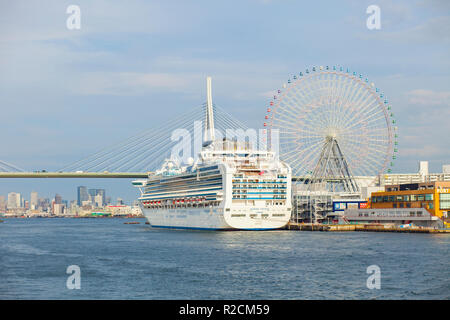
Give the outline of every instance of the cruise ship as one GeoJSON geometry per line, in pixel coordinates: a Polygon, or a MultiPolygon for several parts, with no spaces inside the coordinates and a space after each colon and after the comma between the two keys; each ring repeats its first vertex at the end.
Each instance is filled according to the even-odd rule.
{"type": "Polygon", "coordinates": [[[207,93],[205,139],[197,161],[181,167],[175,160],[167,159],[161,169],[149,175],[148,179],[132,181],[133,185],[140,189],[139,203],[144,214],[152,227],[163,228],[224,230],[266,230],[282,228],[289,221],[291,214],[291,168],[277,158],[274,152],[254,149],[249,142],[234,140],[215,140],[214,135],[214,119],[211,95],[211,78],[207,77],[207,93]]]}

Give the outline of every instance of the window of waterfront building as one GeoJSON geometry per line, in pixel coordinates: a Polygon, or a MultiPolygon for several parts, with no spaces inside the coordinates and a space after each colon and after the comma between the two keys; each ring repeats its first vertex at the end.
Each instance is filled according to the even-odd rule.
{"type": "Polygon", "coordinates": [[[411,203],[407,203],[406,206],[407,208],[411,208],[411,203]]]}
{"type": "Polygon", "coordinates": [[[417,196],[415,195],[410,195],[410,200],[412,201],[416,201],[417,200],[417,196]]]}
{"type": "Polygon", "coordinates": [[[387,202],[388,201],[388,197],[387,196],[383,196],[383,202],[387,202]]]}
{"type": "Polygon", "coordinates": [[[450,209],[450,194],[442,194],[442,192],[439,196],[440,203],[439,206],[441,210],[445,210],[450,209]]]}
{"type": "Polygon", "coordinates": [[[403,199],[403,197],[401,196],[396,196],[396,200],[394,201],[402,201],[403,199]]]}
{"type": "Polygon", "coordinates": [[[417,195],[417,200],[420,201],[424,201],[424,195],[417,195]]]}
{"type": "Polygon", "coordinates": [[[409,195],[405,195],[404,197],[403,195],[403,201],[410,201],[410,196],[409,195]]]}
{"type": "Polygon", "coordinates": [[[429,205],[429,209],[434,209],[434,206],[432,202],[430,202],[429,205]]]}
{"type": "Polygon", "coordinates": [[[378,196],[376,197],[377,201],[378,202],[383,202],[383,197],[382,196],[378,196]]]}
{"type": "Polygon", "coordinates": [[[425,196],[425,200],[429,201],[433,200],[433,194],[426,194],[425,196]]]}
{"type": "Polygon", "coordinates": [[[391,202],[396,201],[394,199],[396,198],[393,196],[389,196],[388,201],[391,202]]]}
{"type": "Polygon", "coordinates": [[[393,208],[397,208],[397,203],[393,203],[393,208]]]}
{"type": "Polygon", "coordinates": [[[404,204],[402,203],[400,203],[399,206],[400,208],[404,208],[404,204]]]}

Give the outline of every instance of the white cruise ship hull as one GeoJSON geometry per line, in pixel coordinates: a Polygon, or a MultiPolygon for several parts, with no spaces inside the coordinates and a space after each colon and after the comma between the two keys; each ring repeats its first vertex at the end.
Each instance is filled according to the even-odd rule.
{"type": "Polygon", "coordinates": [[[224,208],[188,208],[166,209],[150,209],[142,208],[143,213],[152,227],[159,228],[189,229],[208,230],[270,230],[282,228],[286,225],[289,219],[290,213],[284,212],[285,217],[279,217],[280,213],[275,217],[270,217],[269,213],[267,217],[261,217],[261,213],[255,217],[249,217],[255,214],[254,210],[248,212],[245,217],[231,217],[231,213],[224,214],[224,208]]]}

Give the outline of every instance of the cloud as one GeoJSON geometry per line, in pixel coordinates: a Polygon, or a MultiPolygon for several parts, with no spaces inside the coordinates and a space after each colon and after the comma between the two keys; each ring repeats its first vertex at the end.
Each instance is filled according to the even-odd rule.
{"type": "Polygon", "coordinates": [[[187,91],[191,83],[198,81],[200,77],[194,74],[158,73],[117,72],[86,72],[80,76],[72,87],[73,94],[92,95],[138,95],[154,91],[176,91],[180,92],[187,91]]]}
{"type": "Polygon", "coordinates": [[[408,91],[407,95],[409,96],[409,102],[416,105],[425,106],[429,106],[444,105],[450,108],[450,91],[445,91],[437,92],[432,90],[420,89],[408,91]]]}
{"type": "Polygon", "coordinates": [[[408,157],[416,159],[427,159],[436,158],[443,155],[447,155],[448,157],[448,153],[445,152],[438,146],[427,144],[413,147],[400,148],[400,155],[403,157],[408,157]]]}
{"type": "Polygon", "coordinates": [[[358,35],[359,37],[373,41],[376,40],[395,42],[399,44],[404,44],[408,45],[413,44],[437,44],[442,45],[450,43],[450,16],[436,16],[426,19],[416,17],[405,19],[405,23],[401,23],[401,21],[391,20],[385,23],[382,15],[382,27],[380,32],[366,32],[358,35]]]}

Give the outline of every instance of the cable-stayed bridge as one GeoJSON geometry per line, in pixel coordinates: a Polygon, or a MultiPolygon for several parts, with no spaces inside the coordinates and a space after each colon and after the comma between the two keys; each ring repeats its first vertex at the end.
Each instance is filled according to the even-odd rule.
{"type": "Polygon", "coordinates": [[[24,170],[14,165],[8,163],[4,161],[0,160],[0,173],[5,173],[12,172],[10,173],[17,172],[24,172],[24,170]]]}
{"type": "MultiPolygon", "coordinates": [[[[97,151],[93,154],[67,165],[53,172],[41,171],[28,172],[16,166],[0,160],[0,178],[144,178],[161,167],[165,159],[179,156],[178,152],[174,152],[180,144],[194,156],[196,142],[201,147],[203,139],[204,125],[206,117],[205,104],[177,116],[172,119],[153,128],[135,135],[118,143],[97,151]]],[[[229,130],[235,130],[238,139],[245,138],[243,134],[248,128],[245,124],[233,117],[220,107],[213,105],[215,129],[224,134],[229,130]]]]}

